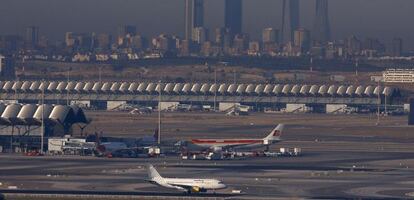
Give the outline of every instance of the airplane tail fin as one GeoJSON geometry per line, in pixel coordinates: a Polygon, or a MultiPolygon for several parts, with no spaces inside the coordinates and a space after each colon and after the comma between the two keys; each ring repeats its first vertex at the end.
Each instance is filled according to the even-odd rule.
{"type": "Polygon", "coordinates": [[[151,180],[155,179],[159,179],[163,178],[161,176],[154,167],[154,166],[150,164],[147,166],[148,178],[151,180]]]}
{"type": "Polygon", "coordinates": [[[274,128],[270,134],[266,137],[263,139],[268,140],[280,140],[280,138],[282,134],[282,132],[284,128],[284,124],[280,124],[275,128],[274,128]]]}

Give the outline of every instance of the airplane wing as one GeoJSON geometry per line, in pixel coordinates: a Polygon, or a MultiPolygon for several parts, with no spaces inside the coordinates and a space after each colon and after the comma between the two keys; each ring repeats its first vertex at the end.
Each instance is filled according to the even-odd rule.
{"type": "Polygon", "coordinates": [[[175,187],[179,187],[187,190],[192,188],[192,186],[185,185],[179,184],[169,184],[175,187]]]}
{"type": "Polygon", "coordinates": [[[201,187],[195,186],[186,185],[178,184],[169,184],[171,185],[177,188],[177,189],[182,188],[181,190],[189,191],[194,192],[199,192],[203,190],[201,187]]]}
{"type": "MultiPolygon", "coordinates": [[[[192,187],[191,186],[176,184],[171,184],[169,183],[167,184],[175,188],[176,189],[183,191],[188,191],[192,189],[192,187]]],[[[154,185],[160,186],[164,186],[162,185],[161,185],[155,181],[150,179],[140,179],[146,182],[150,183],[154,185]]]]}
{"type": "Polygon", "coordinates": [[[184,191],[191,191],[192,189],[192,187],[187,185],[173,184],[168,184],[171,185],[173,188],[174,186],[177,190],[184,191]]]}
{"type": "Polygon", "coordinates": [[[140,179],[142,180],[149,183],[156,185],[159,185],[157,182],[150,179],[140,179]]]}

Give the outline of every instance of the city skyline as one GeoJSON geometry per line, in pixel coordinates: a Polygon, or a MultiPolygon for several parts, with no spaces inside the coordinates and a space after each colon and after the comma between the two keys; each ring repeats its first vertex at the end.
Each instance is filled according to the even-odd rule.
{"type": "MultiPolygon", "coordinates": [[[[163,32],[177,35],[183,38],[184,34],[184,1],[177,0],[168,2],[157,0],[151,2],[143,0],[137,2],[126,1],[111,12],[104,14],[108,6],[113,4],[114,0],[103,0],[100,4],[93,4],[94,0],[90,0],[84,4],[71,16],[68,12],[79,4],[77,0],[72,1],[72,4],[61,2],[52,2],[48,0],[39,0],[38,5],[33,7],[40,11],[39,5],[48,5],[51,9],[32,17],[34,11],[26,10],[28,18],[20,19],[17,15],[22,11],[16,7],[26,0],[18,0],[14,1],[6,0],[5,5],[1,11],[0,25],[3,27],[0,34],[10,34],[17,33],[22,35],[27,27],[34,25],[40,27],[40,34],[49,36],[52,40],[63,40],[64,33],[68,31],[79,32],[107,32],[114,34],[116,27],[125,24],[137,25],[137,32],[147,36],[156,35],[163,32]],[[131,5],[139,5],[139,12],[131,13],[131,5]],[[15,16],[15,23],[9,23],[7,15],[15,16]],[[87,12],[88,8],[97,6],[97,11],[93,13],[87,12]],[[58,12],[58,6],[67,7],[69,11],[58,12]],[[150,9],[158,11],[156,16],[149,15],[150,9]],[[56,21],[44,18],[52,13],[56,21]],[[117,10],[124,10],[125,14],[119,15],[117,10]],[[152,24],[162,24],[162,26],[153,26],[152,24]],[[96,23],[101,21],[106,23],[96,23]]],[[[404,25],[402,20],[406,19],[411,15],[407,8],[414,3],[406,0],[398,0],[391,4],[384,0],[375,1],[375,5],[370,5],[360,0],[352,0],[345,2],[330,0],[330,18],[332,33],[332,39],[341,39],[354,34],[361,38],[368,37],[377,37],[387,43],[391,42],[394,37],[403,37],[406,50],[412,50],[414,45],[413,28],[404,25]],[[346,16],[346,10],[337,9],[343,7],[347,8],[351,4],[356,5],[355,12],[350,16],[346,16]],[[387,12],[380,12],[390,5],[402,11],[391,14],[387,12]],[[360,18],[358,25],[350,22],[354,18],[360,18]],[[370,9],[370,13],[360,12],[365,9],[370,9]]],[[[265,0],[254,2],[250,0],[243,0],[243,32],[247,33],[254,39],[260,39],[262,30],[267,27],[272,27],[281,30],[281,7],[282,1],[273,1],[265,0]],[[258,7],[264,12],[257,12],[257,8],[252,8],[252,4],[258,7]]],[[[224,3],[217,0],[210,0],[205,3],[206,17],[205,24],[212,32],[215,27],[224,27],[224,3]]],[[[313,24],[314,7],[315,1],[301,1],[300,15],[302,27],[312,30],[313,24]]]]}

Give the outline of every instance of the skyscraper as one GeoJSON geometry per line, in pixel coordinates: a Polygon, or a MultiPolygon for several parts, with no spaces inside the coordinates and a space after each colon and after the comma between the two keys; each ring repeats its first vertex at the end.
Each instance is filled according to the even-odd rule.
{"type": "Polygon", "coordinates": [[[39,28],[35,26],[31,26],[26,29],[26,37],[25,39],[27,44],[31,46],[31,47],[35,47],[38,44],[39,40],[39,28]]]}
{"type": "Polygon", "coordinates": [[[204,0],[186,0],[185,5],[185,39],[188,40],[193,39],[192,35],[193,31],[194,28],[199,27],[203,27],[204,25],[204,0]]]}
{"type": "Polygon", "coordinates": [[[300,19],[299,14],[300,13],[299,8],[299,0],[283,0],[282,21],[282,42],[293,42],[294,38],[294,31],[295,31],[299,28],[300,24],[299,19],[300,19]]]}
{"type": "Polygon", "coordinates": [[[314,41],[321,43],[325,43],[329,41],[330,39],[330,27],[328,9],[328,0],[316,0],[315,20],[314,24],[313,37],[314,41]]]}
{"type": "Polygon", "coordinates": [[[242,0],[225,0],[225,28],[229,29],[231,31],[232,35],[234,35],[242,33],[242,0]]]}

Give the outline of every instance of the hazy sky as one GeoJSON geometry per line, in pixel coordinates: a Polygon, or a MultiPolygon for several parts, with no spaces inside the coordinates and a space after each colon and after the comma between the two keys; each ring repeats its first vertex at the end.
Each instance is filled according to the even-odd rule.
{"type": "MultiPolygon", "coordinates": [[[[53,39],[63,40],[64,32],[70,31],[79,32],[107,32],[114,33],[119,25],[126,24],[136,25],[140,33],[147,36],[162,33],[174,33],[182,37],[184,30],[184,0],[0,0],[0,34],[17,33],[23,34],[26,26],[35,25],[41,27],[41,33],[53,39]]],[[[379,38],[388,43],[396,36],[404,38],[406,49],[414,50],[414,27],[412,21],[414,17],[414,0],[330,0],[330,20],[334,39],[344,38],[352,34],[362,37],[370,36],[379,38]]],[[[268,27],[280,28],[281,6],[282,0],[244,0],[243,30],[251,35],[253,39],[258,39],[263,28],[268,27]]],[[[224,7],[223,0],[206,0],[206,26],[210,28],[223,26],[224,7]]],[[[301,26],[312,29],[314,8],[314,0],[301,0],[301,26]]]]}

